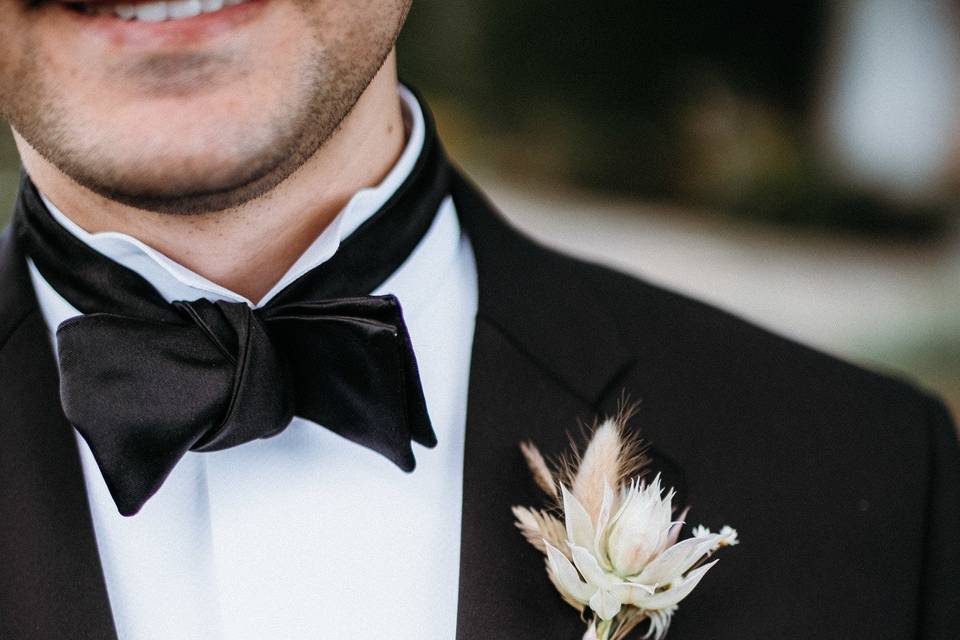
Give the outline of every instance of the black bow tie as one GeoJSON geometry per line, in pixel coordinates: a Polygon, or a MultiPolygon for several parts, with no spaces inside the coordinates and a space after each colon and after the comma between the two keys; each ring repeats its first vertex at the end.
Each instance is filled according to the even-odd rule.
{"type": "Polygon", "coordinates": [[[410,440],[432,448],[436,443],[424,400],[414,355],[398,301],[393,296],[368,296],[406,259],[428,229],[448,188],[449,171],[428,114],[426,139],[415,169],[391,199],[342,243],[335,256],[293,282],[262,308],[252,309],[245,304],[202,300],[167,303],[145,279],[90,248],[59,225],[50,215],[28,177],[23,177],[14,219],[17,234],[42,276],[83,315],[64,322],[57,330],[62,402],[65,414],[89,445],[121,514],[134,515],[159,488],[186,451],[216,451],[282,432],[297,414],[381,454],[407,472],[416,466],[410,440]]]}

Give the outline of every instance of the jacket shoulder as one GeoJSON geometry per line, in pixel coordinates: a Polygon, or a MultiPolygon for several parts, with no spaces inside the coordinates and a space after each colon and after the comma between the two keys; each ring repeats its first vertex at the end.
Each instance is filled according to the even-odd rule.
{"type": "Polygon", "coordinates": [[[788,338],[734,313],[648,281],[602,266],[567,256],[548,249],[555,267],[561,262],[588,294],[595,309],[613,320],[624,348],[635,352],[638,366],[650,368],[656,363],[660,371],[729,391],[751,389],[750,395],[789,389],[792,396],[816,398],[820,407],[825,399],[856,404],[868,401],[918,403],[926,407],[934,399],[901,374],[890,371],[879,371],[788,338]]]}

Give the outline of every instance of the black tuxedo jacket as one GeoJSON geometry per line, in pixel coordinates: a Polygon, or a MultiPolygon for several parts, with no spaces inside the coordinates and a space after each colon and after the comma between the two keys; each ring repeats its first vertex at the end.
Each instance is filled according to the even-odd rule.
{"type": "MultiPolygon", "coordinates": [[[[471,369],[465,459],[457,640],[579,640],[584,630],[576,612],[561,601],[545,575],[543,559],[513,527],[510,505],[542,503],[518,450],[519,441],[532,438],[547,455],[563,450],[579,422],[614,412],[624,393],[642,404],[633,423],[653,445],[653,465],[692,507],[689,520],[715,528],[728,523],[738,528],[742,543],[722,553],[720,562],[681,605],[668,638],[680,640],[960,638],[960,453],[951,420],[939,402],[902,383],[862,370],[773,335],[715,309],[611,271],[564,257],[533,243],[509,227],[468,183],[457,177],[453,196],[479,263],[479,305],[471,369]]],[[[0,639],[109,640],[116,638],[73,434],[59,406],[57,370],[20,247],[8,231],[0,240],[0,639]]]]}

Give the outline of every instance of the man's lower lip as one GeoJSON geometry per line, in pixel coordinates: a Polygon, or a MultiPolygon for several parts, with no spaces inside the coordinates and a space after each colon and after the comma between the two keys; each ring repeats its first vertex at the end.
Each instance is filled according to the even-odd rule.
{"type": "Polygon", "coordinates": [[[187,18],[157,22],[126,20],[114,15],[92,15],[79,12],[64,5],[59,8],[63,11],[69,13],[83,31],[107,39],[113,46],[140,48],[158,48],[195,44],[229,32],[255,19],[264,8],[269,0],[250,0],[241,4],[224,7],[218,11],[187,18]]]}

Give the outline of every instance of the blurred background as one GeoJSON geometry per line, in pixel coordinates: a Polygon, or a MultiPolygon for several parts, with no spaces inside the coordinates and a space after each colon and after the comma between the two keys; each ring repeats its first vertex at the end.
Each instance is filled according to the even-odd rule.
{"type": "MultiPolygon", "coordinates": [[[[400,44],[401,77],[427,96],[450,154],[486,189],[507,217],[544,242],[696,296],[827,351],[915,381],[943,395],[960,417],[960,50],[960,17],[950,0],[860,0],[777,3],[755,0],[640,2],[636,0],[417,0],[400,44]]],[[[0,224],[5,223],[16,184],[18,162],[8,135],[0,138],[0,224]]]]}

